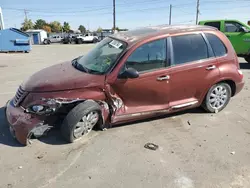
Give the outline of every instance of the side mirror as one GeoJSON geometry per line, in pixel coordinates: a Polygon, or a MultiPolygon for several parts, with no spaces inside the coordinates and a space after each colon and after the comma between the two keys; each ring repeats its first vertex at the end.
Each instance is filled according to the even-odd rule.
{"type": "Polygon", "coordinates": [[[139,75],[138,71],[133,68],[129,68],[127,69],[117,77],[120,78],[125,78],[123,79],[129,78],[133,79],[134,78],[138,78],[139,76],[139,75]]]}
{"type": "Polygon", "coordinates": [[[243,32],[248,33],[249,31],[247,28],[243,27],[241,27],[240,32],[243,32]]]}

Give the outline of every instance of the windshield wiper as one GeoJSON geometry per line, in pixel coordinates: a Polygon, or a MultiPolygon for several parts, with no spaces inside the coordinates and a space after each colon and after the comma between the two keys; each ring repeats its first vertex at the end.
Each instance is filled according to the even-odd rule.
{"type": "Polygon", "coordinates": [[[79,58],[75,59],[72,61],[72,66],[79,70],[83,71],[87,73],[89,73],[89,69],[88,69],[80,64],[79,64],[77,60],[79,58]]]}

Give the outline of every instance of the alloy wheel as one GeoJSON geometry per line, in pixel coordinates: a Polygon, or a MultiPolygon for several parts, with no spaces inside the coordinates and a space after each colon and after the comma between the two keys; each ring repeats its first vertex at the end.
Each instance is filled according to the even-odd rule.
{"type": "Polygon", "coordinates": [[[229,96],[228,95],[227,88],[226,87],[222,85],[219,85],[213,89],[211,93],[209,98],[209,102],[210,106],[214,109],[219,109],[223,107],[226,103],[228,99],[229,96]]]}
{"type": "Polygon", "coordinates": [[[90,112],[84,116],[82,118],[76,125],[74,130],[74,134],[73,132],[75,138],[79,138],[84,135],[89,133],[96,124],[97,123],[99,119],[99,115],[97,111],[92,111],[90,112]]]}

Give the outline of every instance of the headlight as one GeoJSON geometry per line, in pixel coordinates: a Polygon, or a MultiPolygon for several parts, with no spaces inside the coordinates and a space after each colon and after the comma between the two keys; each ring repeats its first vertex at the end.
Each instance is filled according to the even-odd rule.
{"type": "Polygon", "coordinates": [[[43,115],[50,114],[56,111],[56,108],[50,107],[51,106],[39,105],[33,105],[31,106],[25,110],[27,113],[33,113],[39,115],[43,115]]]}
{"type": "Polygon", "coordinates": [[[35,112],[40,112],[44,110],[46,108],[44,106],[40,105],[35,105],[30,108],[35,112]]]}
{"type": "Polygon", "coordinates": [[[37,101],[37,103],[31,104],[25,109],[26,114],[27,113],[30,113],[40,115],[51,115],[51,114],[56,112],[61,106],[61,103],[56,101],[57,100],[52,99],[48,99],[42,98],[41,101],[37,101]]]}

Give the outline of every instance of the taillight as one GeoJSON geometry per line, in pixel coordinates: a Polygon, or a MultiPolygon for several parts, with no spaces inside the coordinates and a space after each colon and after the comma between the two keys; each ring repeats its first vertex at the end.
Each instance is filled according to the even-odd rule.
{"type": "Polygon", "coordinates": [[[238,72],[241,77],[242,79],[243,77],[243,72],[239,69],[238,68],[238,72]]]}

